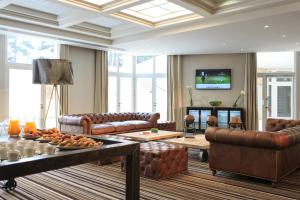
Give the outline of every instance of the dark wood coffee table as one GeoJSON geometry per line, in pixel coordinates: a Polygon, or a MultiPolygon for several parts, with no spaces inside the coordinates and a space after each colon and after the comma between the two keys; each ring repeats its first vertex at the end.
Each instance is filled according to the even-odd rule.
{"type": "MultiPolygon", "coordinates": [[[[63,151],[59,151],[53,155],[40,155],[28,158],[23,158],[18,161],[12,162],[5,161],[0,163],[0,180],[7,180],[6,185],[6,189],[16,187],[16,183],[15,178],[33,174],[72,166],[95,161],[102,159],[107,159],[118,156],[126,156],[126,199],[131,200],[139,199],[140,176],[139,175],[140,168],[139,163],[140,147],[138,142],[136,142],[118,139],[101,137],[90,137],[98,141],[100,140],[105,144],[101,147],[91,148],[86,149],[63,151]]],[[[6,136],[0,136],[1,141],[10,139],[6,136]]]]}

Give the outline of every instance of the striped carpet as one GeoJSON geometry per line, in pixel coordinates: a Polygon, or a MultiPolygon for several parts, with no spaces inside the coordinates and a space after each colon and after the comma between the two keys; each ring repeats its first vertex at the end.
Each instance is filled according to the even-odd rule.
{"type": "MultiPolygon", "coordinates": [[[[174,177],[159,181],[143,178],[141,178],[141,199],[154,200],[154,199],[165,200],[178,200],[182,199],[187,200],[214,199],[245,199],[249,200],[254,199],[276,200],[285,199],[300,199],[300,169],[283,180],[276,188],[272,188],[268,182],[248,178],[227,173],[219,173],[216,177],[212,176],[207,163],[202,163],[194,159],[190,159],[188,172],[174,177]]],[[[7,192],[0,189],[0,199],[5,199],[12,200],[16,199],[61,200],[77,199],[88,200],[113,199],[124,199],[125,181],[125,176],[120,170],[120,163],[104,166],[99,166],[92,164],[86,164],[54,171],[29,176],[17,179],[18,185],[17,190],[7,192]]]]}

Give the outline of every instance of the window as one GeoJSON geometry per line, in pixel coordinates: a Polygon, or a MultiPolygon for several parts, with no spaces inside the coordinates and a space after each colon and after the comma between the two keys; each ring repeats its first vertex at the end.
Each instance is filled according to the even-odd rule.
{"type": "Polygon", "coordinates": [[[130,55],[121,53],[109,52],[108,59],[109,77],[109,81],[108,85],[109,89],[108,100],[109,101],[108,106],[109,112],[126,112],[133,111],[133,60],[130,55]]]}
{"type": "Polygon", "coordinates": [[[136,59],[136,111],[145,112],[159,112],[162,120],[167,120],[167,60],[166,56],[137,56],[136,59]]]}
{"type": "MultiPolygon", "coordinates": [[[[9,118],[18,118],[21,122],[30,121],[35,121],[38,127],[42,127],[47,107],[51,96],[52,86],[47,86],[35,84],[32,84],[32,60],[36,58],[57,58],[58,55],[57,50],[58,50],[57,43],[53,40],[25,35],[15,34],[10,34],[6,36],[7,58],[7,66],[9,70],[9,118]]],[[[56,117],[55,102],[52,101],[49,111],[46,123],[46,127],[54,127],[56,124],[56,117]]]]}
{"type": "Polygon", "coordinates": [[[54,40],[50,40],[42,38],[35,37],[23,35],[8,35],[7,38],[7,62],[13,64],[19,63],[20,64],[32,64],[32,60],[36,58],[56,58],[57,56],[57,52],[58,48],[56,48],[56,45],[54,40]]]}
{"type": "Polygon", "coordinates": [[[259,127],[260,131],[264,129],[266,119],[270,117],[277,118],[293,118],[294,114],[294,72],[294,52],[268,52],[266,53],[257,53],[257,71],[258,73],[257,86],[259,127]]]}
{"type": "Polygon", "coordinates": [[[132,56],[128,54],[109,52],[109,95],[109,112],[125,112],[129,111],[144,112],[159,112],[161,115],[161,119],[166,120],[167,118],[167,79],[166,75],[167,69],[167,61],[166,56],[132,56]]]}

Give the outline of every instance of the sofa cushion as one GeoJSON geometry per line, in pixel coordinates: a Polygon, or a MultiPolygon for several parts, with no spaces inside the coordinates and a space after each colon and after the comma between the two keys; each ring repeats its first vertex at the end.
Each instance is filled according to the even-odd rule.
{"type": "Polygon", "coordinates": [[[151,122],[139,120],[132,120],[128,121],[123,121],[131,125],[134,125],[135,127],[135,129],[150,129],[154,126],[153,125],[151,122]]]}
{"type": "Polygon", "coordinates": [[[114,127],[116,132],[122,132],[131,130],[135,129],[135,126],[124,121],[125,122],[107,122],[103,124],[112,125],[114,127]]]}
{"type": "Polygon", "coordinates": [[[116,130],[114,126],[109,124],[92,124],[91,127],[91,134],[94,135],[106,134],[115,132],[115,130],[116,130]]]}

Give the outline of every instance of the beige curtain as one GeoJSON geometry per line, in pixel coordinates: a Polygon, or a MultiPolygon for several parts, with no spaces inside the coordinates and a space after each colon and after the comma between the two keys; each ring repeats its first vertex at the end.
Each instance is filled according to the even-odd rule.
{"type": "Polygon", "coordinates": [[[256,53],[246,53],[245,56],[245,92],[244,105],[246,112],[246,117],[245,121],[246,127],[249,130],[257,130],[258,128],[258,122],[257,101],[257,90],[256,92],[257,84],[257,64],[256,53]]]}
{"type": "Polygon", "coordinates": [[[172,121],[176,121],[176,126],[177,130],[181,130],[183,127],[183,111],[182,90],[182,76],[183,72],[182,65],[182,56],[178,55],[169,55],[167,61],[167,65],[168,69],[167,73],[168,85],[168,108],[167,106],[168,114],[168,120],[172,121]]]}
{"type": "MultiPolygon", "coordinates": [[[[68,107],[68,86],[66,85],[61,85],[60,88],[60,102],[61,110],[59,114],[62,115],[64,115],[69,114],[68,107]]],[[[69,45],[61,44],[60,47],[60,59],[64,59],[69,60],[70,58],[70,47],[69,45]]]]}
{"type": "Polygon", "coordinates": [[[107,51],[97,50],[96,53],[95,73],[95,77],[94,98],[94,103],[93,110],[95,113],[106,112],[108,111],[108,56],[107,51]]]}

